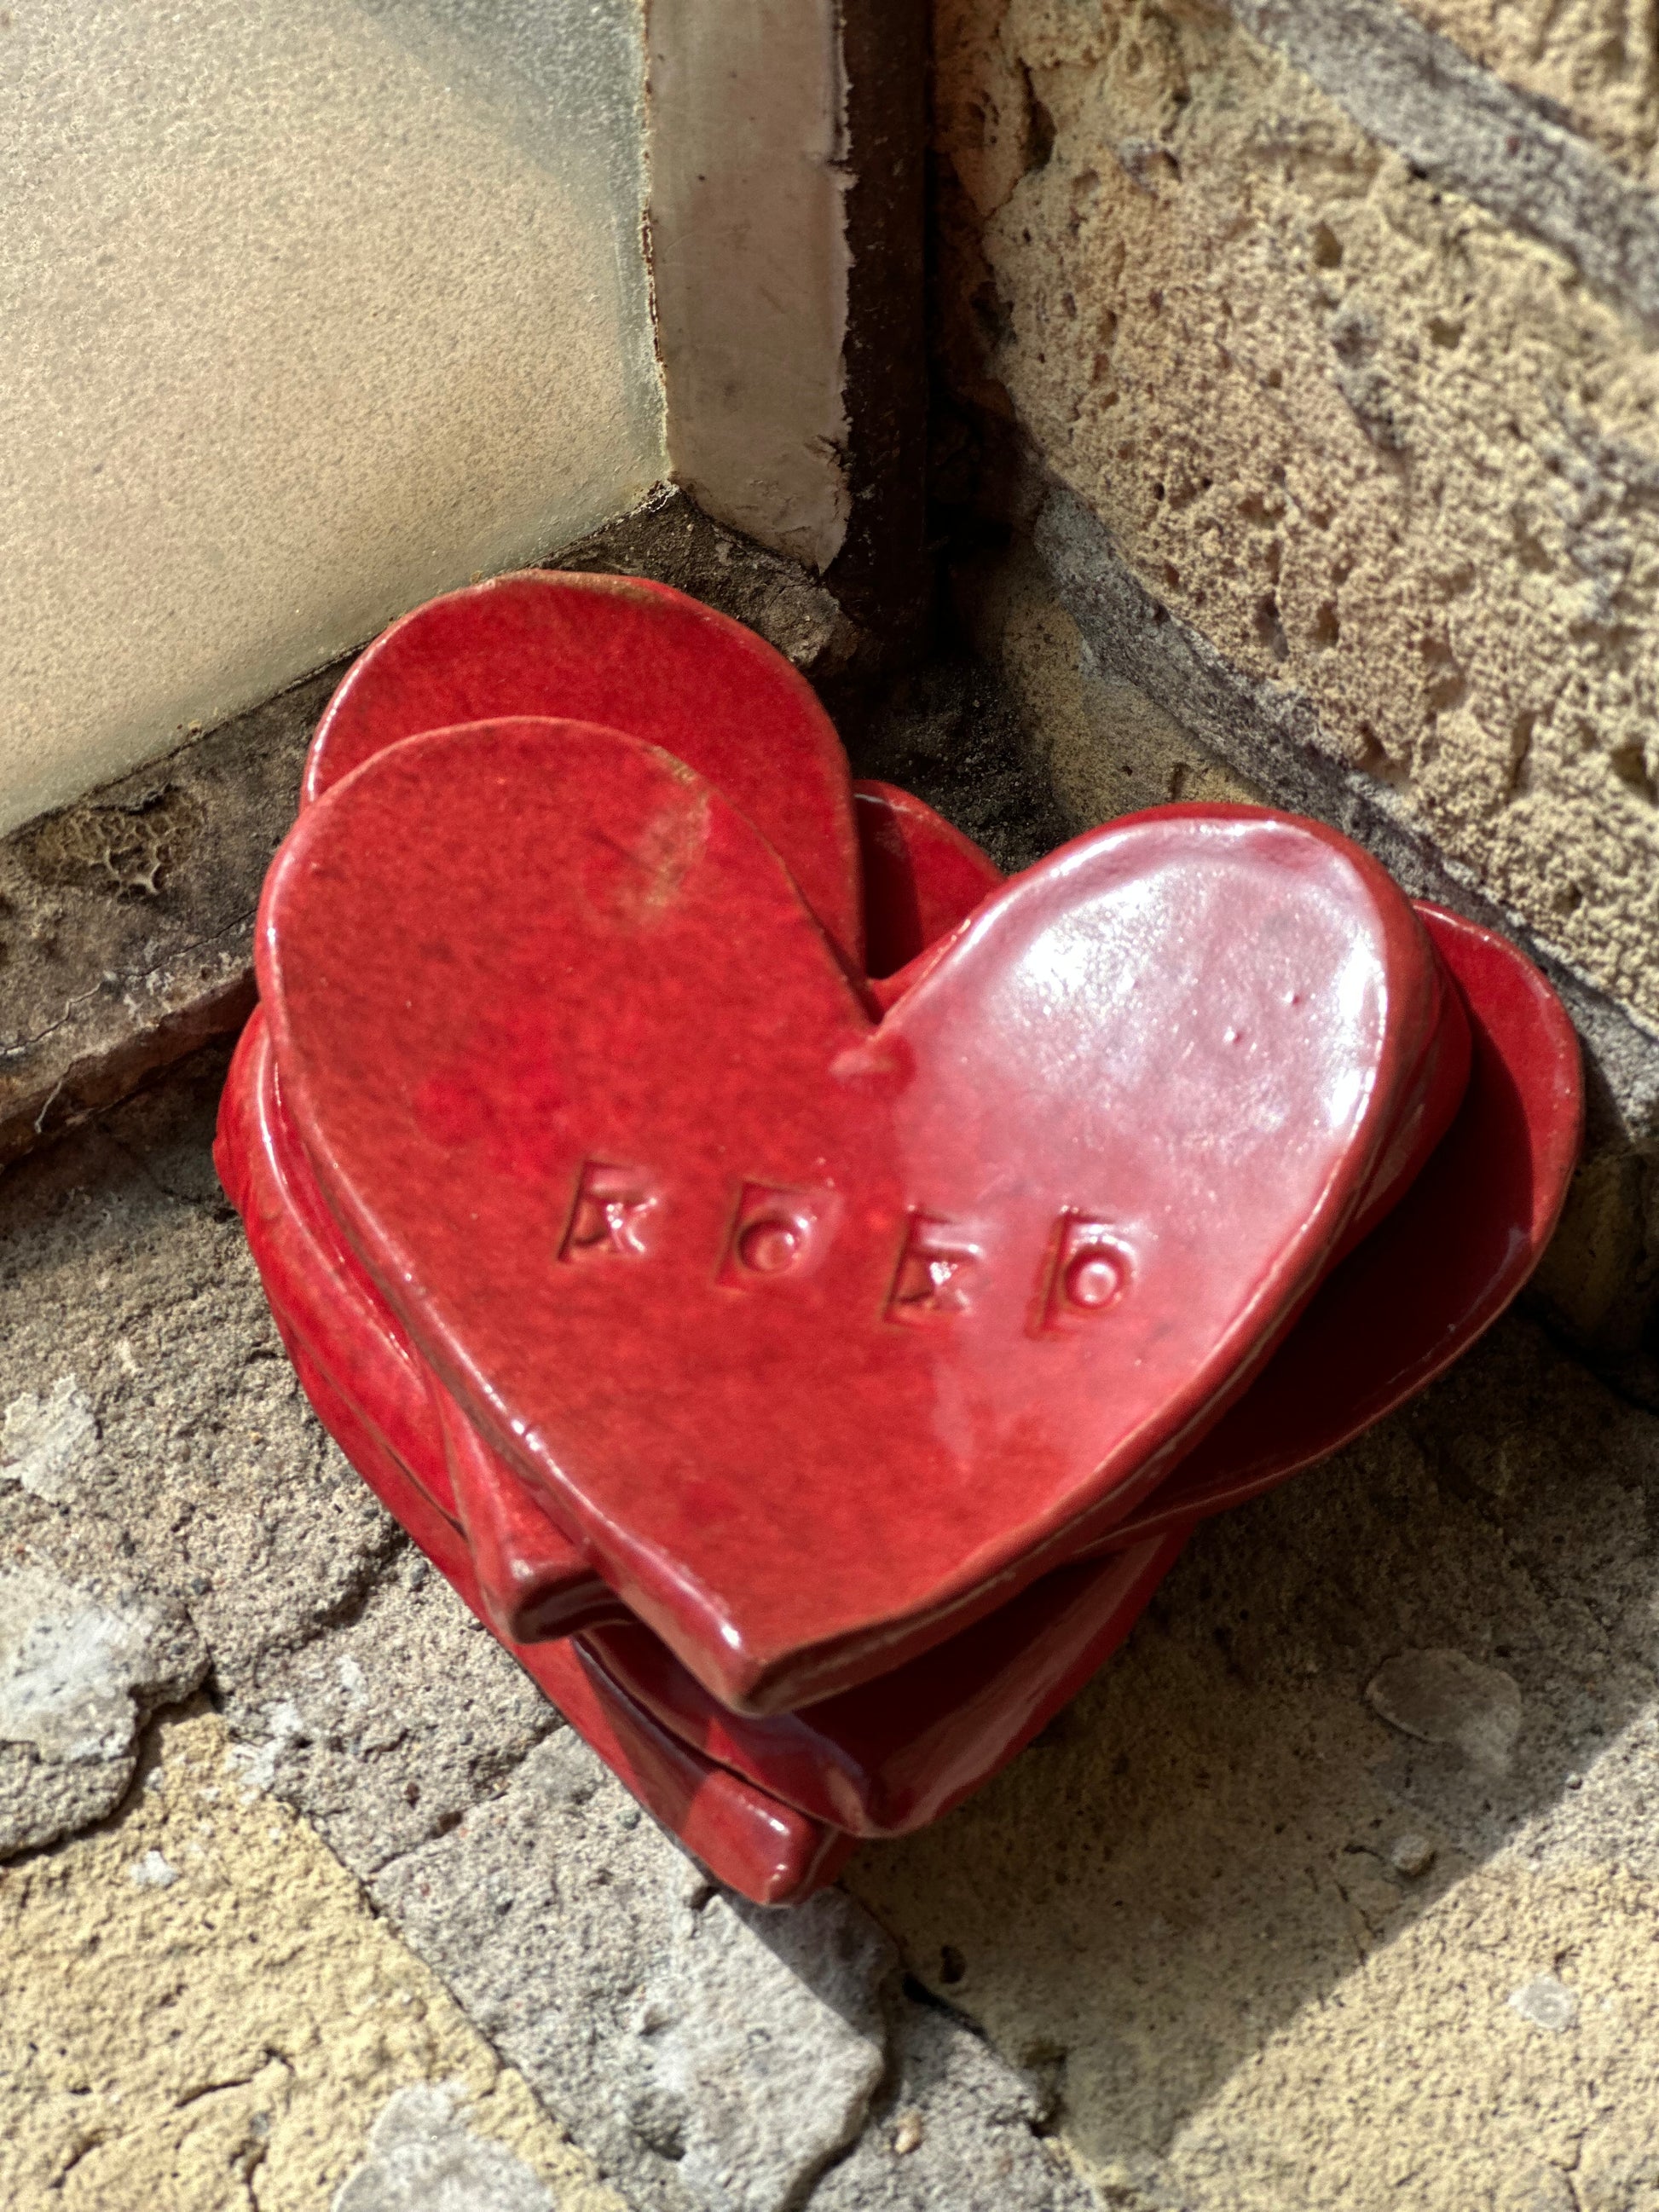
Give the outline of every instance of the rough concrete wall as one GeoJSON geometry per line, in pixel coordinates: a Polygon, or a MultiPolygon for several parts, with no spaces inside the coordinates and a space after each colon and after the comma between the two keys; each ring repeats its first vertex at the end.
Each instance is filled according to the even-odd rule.
{"type": "Polygon", "coordinates": [[[1651,181],[1659,138],[1659,12],[1650,0],[1405,0],[1413,15],[1516,88],[1539,100],[1556,118],[1602,148],[1632,173],[1651,181]]]}
{"type": "Polygon", "coordinates": [[[1210,8],[967,2],[956,14],[942,116],[952,144],[978,137],[957,166],[976,213],[1000,319],[987,358],[1042,459],[1097,514],[1141,582],[1257,683],[1302,694],[1328,754],[1401,792],[1445,852],[1615,997],[1659,1019],[1659,976],[1648,950],[1659,906],[1653,702],[1659,662],[1647,617],[1659,565],[1659,370],[1646,332],[1559,256],[1435,183],[1363,129],[1299,69],[1210,8]]]}
{"type": "Polygon", "coordinates": [[[1501,0],[936,0],[936,349],[946,397],[934,465],[945,500],[1029,531],[1029,550],[974,562],[957,586],[970,629],[1015,678],[1075,820],[1227,783],[1328,817],[1374,845],[1411,886],[1516,932],[1558,975],[1590,1049],[1595,1175],[1581,1185],[1553,1287],[1581,1334],[1632,1344],[1654,1286],[1643,1161],[1659,1145],[1659,968],[1650,951],[1659,909],[1659,783],[1653,590],[1659,573],[1659,216],[1647,179],[1659,105],[1650,15],[1605,3],[1505,7],[1501,0]]]}

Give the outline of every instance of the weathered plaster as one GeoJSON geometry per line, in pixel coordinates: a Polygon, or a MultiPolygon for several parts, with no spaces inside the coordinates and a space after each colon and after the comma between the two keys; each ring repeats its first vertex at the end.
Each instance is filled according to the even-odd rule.
{"type": "Polygon", "coordinates": [[[1644,179],[1653,180],[1659,137],[1659,10],[1651,0],[1402,0],[1412,13],[1509,82],[1534,97],[1644,179]]]}
{"type": "Polygon", "coordinates": [[[984,255],[975,308],[951,324],[955,375],[978,398],[998,384],[1042,461],[1097,515],[1136,579],[1250,680],[1300,710],[1314,745],[1380,785],[1452,863],[1613,996],[1659,1019],[1650,946],[1659,909],[1653,708],[1658,656],[1647,618],[1659,569],[1659,366],[1647,341],[1561,259],[1414,174],[1296,70],[1208,7],[947,0],[940,13],[939,126],[959,196],[949,244],[959,285],[984,255]]]}
{"type": "Polygon", "coordinates": [[[467,0],[298,0],[269,13],[213,0],[178,9],[151,0],[39,0],[0,12],[1,319],[0,516],[4,516],[7,621],[0,633],[0,829],[68,801],[330,661],[428,595],[562,544],[632,502],[665,473],[663,413],[640,232],[643,183],[640,27],[635,0],[548,0],[533,9],[477,9],[467,0]]]}
{"type": "MultiPolygon", "coordinates": [[[[476,2168],[531,2184],[557,2212],[625,2212],[621,2201],[538,2106],[519,2074],[502,2065],[433,1975],[372,1916],[357,1887],[302,1822],[238,1775],[221,1721],[204,1713],[161,1723],[133,1795],[118,1820],[47,1856],[0,1870],[0,2199],[14,2212],[319,2212],[357,2168],[372,2168],[342,2200],[352,2211],[398,2200],[370,2191],[389,2159],[384,2108],[417,2085],[445,2085],[452,2118],[461,2106],[476,2168]]],[[[513,2199],[444,2197],[459,2207],[513,2199]]]]}
{"type": "Polygon", "coordinates": [[[1549,244],[1613,305],[1643,319],[1650,332],[1659,316],[1659,215],[1646,188],[1548,104],[1515,89],[1394,0],[1222,0],[1235,21],[1300,68],[1365,131],[1405,159],[1419,175],[1465,197],[1519,233],[1549,244]]]}

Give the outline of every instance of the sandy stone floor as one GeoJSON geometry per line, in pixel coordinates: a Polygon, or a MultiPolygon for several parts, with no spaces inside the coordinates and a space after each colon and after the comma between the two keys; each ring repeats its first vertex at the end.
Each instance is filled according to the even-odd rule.
{"type": "Polygon", "coordinates": [[[379,1514],[298,1399],[206,1155],[221,1062],[210,1055],[0,1182],[0,2203],[21,2212],[64,2206],[461,2212],[1079,2212],[1092,2202],[1148,2212],[1655,2212],[1659,2206],[1659,1706],[1656,1698],[1659,1420],[1626,1407],[1515,1319],[1425,1402],[1326,1468],[1195,1539],[1126,1653],[1000,1782],[928,1835],[861,1853],[840,1890],[793,1915],[759,1914],[713,1890],[618,1790],[379,1514]]]}
{"type": "Polygon", "coordinates": [[[392,2183],[468,2182],[505,2212],[554,2200],[570,2212],[620,2212],[621,2203],[537,2104],[520,2075],[503,2066],[436,1980],[369,1911],[357,1886],[305,1823],[248,1782],[216,1715],[198,1709],[161,1722],[148,1743],[125,1816],[15,1869],[0,1891],[0,2004],[4,2019],[6,2123],[0,2150],[0,2202],[107,2212],[252,2203],[286,2212],[323,2203],[346,2172],[345,2212],[392,2201],[392,2183]]]}

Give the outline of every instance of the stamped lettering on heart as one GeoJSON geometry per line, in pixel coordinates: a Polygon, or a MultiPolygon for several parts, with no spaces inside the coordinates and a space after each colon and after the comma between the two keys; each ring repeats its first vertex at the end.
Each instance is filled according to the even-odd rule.
{"type": "Polygon", "coordinates": [[[1375,863],[1318,826],[1258,814],[1130,823],[1079,839],[990,899],[917,986],[878,1022],[769,847],[709,785],[660,751],[611,732],[523,721],[415,738],[373,760],[307,810],[272,870],[258,925],[258,971],[290,1111],[332,1207],[421,1351],[623,1599],[728,1705],[774,1711],[869,1678],[1001,1601],[1135,1502],[1247,1381],[1310,1290],[1356,1202],[1434,1012],[1433,960],[1409,906],[1375,863]]]}

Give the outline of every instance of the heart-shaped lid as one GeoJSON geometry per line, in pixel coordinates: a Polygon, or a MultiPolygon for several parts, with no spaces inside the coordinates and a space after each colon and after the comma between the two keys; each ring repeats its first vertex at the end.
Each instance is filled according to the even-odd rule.
{"type": "Polygon", "coordinates": [[[1243,1384],[1304,1298],[1353,1206],[1434,1009],[1432,957],[1408,906],[1376,864],[1322,826],[1259,813],[1134,821],[1079,840],[1001,891],[878,1028],[780,865],[747,821],[682,763],[616,733],[519,723],[421,737],[384,754],[303,816],[270,872],[257,939],[260,979],[290,1110],[333,1209],[443,1381],[546,1490],[557,1516],[618,1593],[728,1705],[767,1711],[851,1686],[992,1607],[1129,1508],[1243,1384]]]}
{"type": "Polygon", "coordinates": [[[708,778],[775,847],[851,971],[862,972],[863,950],[859,842],[846,758],[835,728],[809,684],[785,657],[750,629],[666,585],[640,578],[534,570],[502,575],[433,599],[394,623],[356,659],[320,719],[307,756],[301,800],[309,805],[380,750],[426,731],[517,714],[602,724],[659,745],[708,778]]]}

